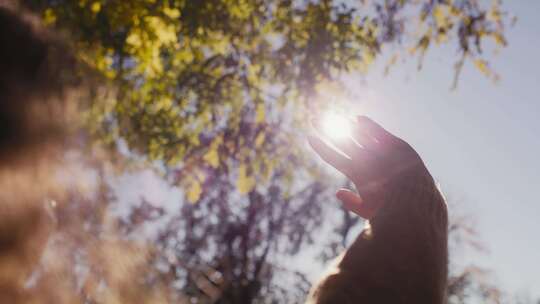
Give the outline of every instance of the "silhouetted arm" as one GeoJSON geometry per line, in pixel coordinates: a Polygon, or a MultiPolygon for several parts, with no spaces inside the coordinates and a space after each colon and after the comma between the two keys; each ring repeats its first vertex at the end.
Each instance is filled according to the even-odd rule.
{"type": "Polygon", "coordinates": [[[348,190],[339,190],[337,195],[347,209],[369,220],[370,228],[365,229],[341,258],[334,272],[326,276],[312,291],[307,303],[396,303],[435,304],[444,303],[447,273],[447,216],[446,205],[433,179],[418,155],[406,142],[394,136],[366,117],[359,117],[352,138],[333,142],[341,150],[346,153],[348,157],[339,154],[319,138],[310,138],[310,143],[323,159],[341,171],[353,181],[360,195],[348,190]]]}

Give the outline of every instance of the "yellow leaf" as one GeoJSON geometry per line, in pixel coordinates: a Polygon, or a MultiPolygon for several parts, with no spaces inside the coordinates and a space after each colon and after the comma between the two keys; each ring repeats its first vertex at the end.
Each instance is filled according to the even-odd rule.
{"type": "Polygon", "coordinates": [[[262,173],[262,175],[265,181],[268,181],[276,165],[276,160],[265,159],[267,160],[264,161],[264,166],[265,168],[262,173]]]}
{"type": "Polygon", "coordinates": [[[503,35],[500,33],[497,32],[493,34],[493,36],[496,42],[499,46],[506,46],[507,44],[507,42],[503,35]]]}
{"type": "Polygon", "coordinates": [[[476,59],[474,62],[475,66],[484,74],[489,76],[490,72],[489,67],[488,69],[487,62],[484,60],[480,59],[476,59]]]}
{"type": "Polygon", "coordinates": [[[238,175],[237,184],[237,188],[240,193],[243,194],[249,193],[254,187],[255,185],[255,180],[253,177],[247,176],[247,169],[245,164],[241,164],[239,168],[238,175]]]}
{"type": "Polygon", "coordinates": [[[445,9],[446,11],[447,7],[443,5],[436,5],[433,9],[433,16],[435,20],[437,25],[439,28],[443,28],[447,26],[447,19],[445,13],[445,9]]]}
{"type": "Polygon", "coordinates": [[[440,33],[438,34],[437,34],[436,38],[436,42],[439,43],[444,43],[448,41],[448,36],[444,33],[440,33]]]}
{"type": "Polygon", "coordinates": [[[50,8],[49,8],[45,10],[44,14],[43,21],[45,25],[50,25],[55,23],[56,21],[56,15],[54,11],[50,8]]]}
{"type": "Polygon", "coordinates": [[[263,143],[264,143],[265,138],[265,134],[264,132],[260,132],[257,136],[255,140],[255,146],[256,148],[260,148],[263,143]]]}
{"type": "Polygon", "coordinates": [[[163,9],[163,13],[169,17],[175,19],[173,18],[178,18],[180,15],[180,11],[178,9],[174,8],[169,8],[167,7],[163,9]]]}
{"type": "Polygon", "coordinates": [[[206,177],[204,172],[199,170],[198,169],[195,173],[195,175],[199,181],[203,181],[206,177]]]}
{"type": "Polygon", "coordinates": [[[177,60],[188,64],[192,62],[195,58],[194,54],[193,53],[190,49],[185,48],[181,50],[179,50],[176,54],[176,58],[177,60]]]}
{"type": "Polygon", "coordinates": [[[453,4],[450,8],[450,13],[454,16],[459,16],[461,13],[461,11],[455,6],[453,4]]]}
{"type": "Polygon", "coordinates": [[[126,42],[129,45],[135,48],[139,48],[142,44],[141,38],[139,33],[137,32],[139,31],[131,31],[127,37],[126,42]]]}
{"type": "Polygon", "coordinates": [[[369,65],[374,62],[375,57],[374,53],[371,51],[368,50],[363,53],[363,60],[365,64],[369,65]]]}
{"type": "Polygon", "coordinates": [[[187,197],[188,201],[192,203],[196,203],[199,199],[202,193],[202,188],[200,182],[194,179],[189,184],[189,188],[187,192],[187,197]]]}
{"type": "Polygon", "coordinates": [[[214,168],[218,168],[219,164],[219,153],[218,155],[217,147],[211,147],[203,157],[203,159],[207,162],[214,168]]]}
{"type": "Polygon", "coordinates": [[[101,3],[96,1],[97,2],[92,3],[91,7],[91,11],[95,14],[99,13],[99,12],[101,9],[101,3]]]}
{"type": "Polygon", "coordinates": [[[256,112],[255,122],[257,123],[261,123],[265,121],[265,109],[264,104],[261,103],[257,105],[256,112]]]}

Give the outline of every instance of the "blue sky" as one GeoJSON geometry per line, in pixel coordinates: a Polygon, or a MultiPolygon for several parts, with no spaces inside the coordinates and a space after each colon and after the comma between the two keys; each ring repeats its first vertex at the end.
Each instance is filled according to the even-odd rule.
{"type": "Polygon", "coordinates": [[[510,45],[497,54],[488,53],[492,66],[501,76],[500,83],[494,84],[470,65],[463,69],[457,91],[450,90],[453,74],[453,64],[456,58],[454,47],[430,50],[425,59],[423,70],[416,73],[414,61],[399,65],[386,77],[382,75],[381,68],[375,69],[364,80],[358,91],[364,90],[365,100],[358,100],[358,110],[373,117],[390,130],[406,139],[417,149],[451,201],[459,202],[452,212],[468,213],[474,218],[482,238],[489,250],[488,255],[465,255],[461,257],[463,263],[474,262],[494,269],[501,285],[512,292],[528,292],[540,299],[540,222],[538,218],[540,214],[540,91],[540,1],[523,1],[505,1],[504,5],[510,12],[518,17],[518,22],[506,31],[510,45]]]}

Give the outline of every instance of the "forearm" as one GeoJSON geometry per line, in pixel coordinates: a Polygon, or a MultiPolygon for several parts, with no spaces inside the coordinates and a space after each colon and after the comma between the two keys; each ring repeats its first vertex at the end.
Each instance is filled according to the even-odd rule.
{"type": "Polygon", "coordinates": [[[338,266],[337,272],[325,278],[318,290],[315,303],[444,303],[447,269],[447,216],[445,202],[431,177],[423,166],[417,170],[408,170],[401,175],[394,178],[384,185],[383,194],[383,206],[376,216],[370,220],[370,228],[364,230],[347,251],[338,266]]]}

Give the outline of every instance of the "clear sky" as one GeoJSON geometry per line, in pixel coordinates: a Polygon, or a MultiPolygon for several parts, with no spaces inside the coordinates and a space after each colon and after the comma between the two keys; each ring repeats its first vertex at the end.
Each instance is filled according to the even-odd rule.
{"type": "Polygon", "coordinates": [[[508,29],[509,46],[496,55],[489,55],[493,68],[502,76],[500,82],[495,85],[470,65],[463,70],[457,91],[449,90],[452,82],[453,66],[456,56],[453,48],[431,49],[425,59],[423,71],[417,73],[414,69],[414,62],[399,65],[385,78],[380,68],[367,76],[359,91],[364,90],[365,100],[359,101],[359,110],[373,117],[389,129],[409,141],[419,152],[450,198],[459,202],[459,212],[471,214],[475,219],[483,240],[490,252],[484,256],[463,256],[464,262],[471,261],[494,269],[501,285],[512,292],[528,292],[540,299],[540,160],[540,1],[522,1],[504,1],[504,6],[519,19],[514,27],[508,29]]]}

